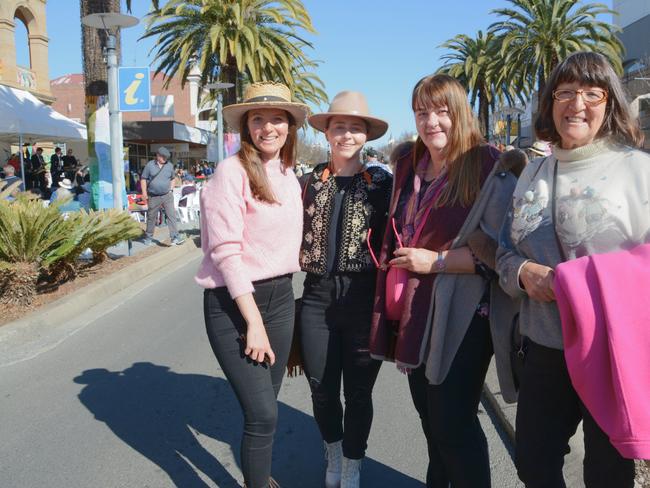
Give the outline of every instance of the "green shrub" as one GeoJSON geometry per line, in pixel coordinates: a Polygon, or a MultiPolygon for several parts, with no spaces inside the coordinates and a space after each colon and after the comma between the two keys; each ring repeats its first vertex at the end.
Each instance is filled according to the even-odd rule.
{"type": "Polygon", "coordinates": [[[75,277],[77,272],[77,258],[87,248],[92,249],[96,263],[105,259],[107,248],[121,241],[139,236],[142,232],[138,223],[132,220],[127,213],[114,210],[73,212],[63,215],[58,208],[66,204],[68,200],[55,201],[45,208],[41,200],[35,199],[27,193],[19,194],[15,201],[11,202],[4,199],[10,189],[0,191],[0,301],[12,304],[28,305],[33,300],[40,272],[44,270],[56,281],[67,280],[75,277]]]}

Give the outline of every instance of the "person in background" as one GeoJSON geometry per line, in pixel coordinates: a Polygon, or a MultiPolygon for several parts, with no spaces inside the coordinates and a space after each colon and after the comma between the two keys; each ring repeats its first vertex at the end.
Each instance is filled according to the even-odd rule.
{"type": "MultiPolygon", "coordinates": [[[[21,180],[20,178],[15,175],[15,168],[11,165],[7,164],[7,165],[3,167],[4,177],[0,182],[0,187],[5,188],[21,180]]],[[[25,190],[24,185],[22,182],[16,190],[21,192],[25,190]]]]}
{"type": "Polygon", "coordinates": [[[200,198],[203,259],[196,277],[197,283],[204,288],[204,310],[206,330],[213,351],[241,406],[244,424],[240,453],[245,486],[249,488],[277,487],[277,483],[270,477],[273,445],[278,413],[277,397],[282,383],[292,341],[295,315],[292,274],[300,269],[298,261],[302,227],[302,208],[299,184],[292,170],[296,155],[297,131],[303,124],[309,109],[306,105],[292,102],[289,88],[279,83],[261,82],[247,86],[243,102],[223,107],[223,117],[229,127],[239,128],[242,143],[238,153],[220,162],[214,175],[202,189],[200,198]]]}
{"type": "Polygon", "coordinates": [[[328,111],[309,117],[309,125],[324,133],[330,146],[331,160],[317,166],[307,179],[304,194],[304,232],[300,258],[301,267],[306,273],[299,320],[303,362],[311,390],[314,416],[325,444],[327,463],[325,482],[326,488],[359,488],[361,463],[366,451],[373,415],[372,392],[381,363],[371,358],[368,348],[376,275],[376,267],[373,257],[384,231],[392,184],[391,174],[379,167],[365,167],[360,157],[365,142],[380,138],[389,129],[386,122],[371,115],[364,94],[345,90],[334,97],[328,111]],[[341,385],[343,381],[345,409],[341,403],[341,385]]]}
{"type": "Polygon", "coordinates": [[[20,154],[16,153],[11,155],[7,162],[9,165],[13,166],[15,171],[14,172],[15,175],[21,176],[21,169],[20,154]]]}
{"type": "Polygon", "coordinates": [[[372,167],[379,167],[383,169],[387,172],[392,175],[392,170],[390,166],[379,160],[380,155],[377,151],[372,148],[368,148],[365,152],[365,165],[367,168],[372,167]]]}
{"type": "Polygon", "coordinates": [[[52,181],[51,188],[57,188],[59,185],[59,181],[63,175],[63,170],[64,164],[63,160],[62,151],[60,147],[56,147],[54,153],[50,159],[50,170],[52,181]]]}
{"type": "MultiPolygon", "coordinates": [[[[491,300],[500,291],[493,268],[494,252],[491,259],[482,260],[469,243],[470,237],[479,229],[495,241],[516,181],[516,176],[500,166],[498,150],[485,143],[463,87],[457,80],[446,74],[426,76],[415,85],[412,95],[412,105],[418,137],[412,149],[397,161],[389,221],[383,240],[375,299],[370,347],[371,356],[378,359],[394,359],[399,369],[407,374],[412,400],[419,415],[427,442],[429,459],[425,483],[430,488],[487,488],[491,486],[490,466],[487,441],[478,418],[478,408],[485,376],[493,353],[491,327],[510,322],[514,312],[500,320],[505,308],[491,300]]],[[[510,301],[501,291],[503,300],[510,301]]]]}
{"type": "Polygon", "coordinates": [[[74,194],[72,190],[73,186],[72,182],[69,179],[65,178],[60,181],[59,185],[52,193],[50,197],[50,201],[52,202],[66,198],[69,198],[71,201],[74,197],[74,194]]]}
{"type": "Polygon", "coordinates": [[[77,169],[78,163],[76,158],[73,154],[73,150],[67,148],[66,155],[62,157],[63,163],[63,167],[64,177],[73,180],[77,169]]]}
{"type": "Polygon", "coordinates": [[[148,162],[143,170],[141,178],[142,199],[148,206],[146,232],[143,242],[146,245],[152,245],[158,211],[162,210],[165,214],[170,235],[171,245],[181,245],[186,240],[177,231],[177,219],[172,192],[175,174],[173,165],[169,160],[171,154],[167,148],[162,146],[157,150],[155,159],[148,162]]]}
{"type": "Polygon", "coordinates": [[[213,174],[213,170],[210,165],[206,162],[203,165],[203,172],[204,176],[208,177],[212,175],[213,174]]]}
{"type": "Polygon", "coordinates": [[[89,210],[91,206],[91,183],[88,181],[82,184],[79,188],[80,192],[77,195],[77,199],[79,203],[80,207],[86,210],[89,210]]]}
{"type": "Polygon", "coordinates": [[[544,157],[550,155],[548,144],[542,141],[537,140],[527,150],[530,159],[541,157],[540,156],[544,157]]]}
{"type": "Polygon", "coordinates": [[[192,193],[196,193],[197,189],[195,185],[195,180],[191,175],[187,174],[182,179],[181,195],[181,199],[178,203],[179,207],[187,207],[187,198],[183,198],[192,193]]]}
{"type": "MultiPolygon", "coordinates": [[[[552,155],[534,159],[524,170],[515,189],[511,208],[503,225],[497,257],[497,269],[503,289],[522,300],[519,318],[522,334],[528,341],[517,411],[515,464],[520,478],[527,488],[565,488],[562,469],[569,440],[582,420],[585,446],[584,479],[586,488],[630,488],[634,487],[635,467],[633,460],[623,458],[578,396],[569,376],[563,350],[565,346],[554,288],[554,268],[561,262],[591,255],[631,249],[650,240],[650,156],[638,149],[644,142],[638,119],[632,115],[620,79],[604,56],[594,52],[581,52],[569,56],[553,70],[540,97],[540,107],[535,126],[536,136],[552,143],[552,155]]],[[[608,381],[593,375],[592,382],[608,381]]]]}
{"type": "Polygon", "coordinates": [[[29,178],[28,187],[33,188],[37,188],[44,192],[47,190],[45,161],[43,155],[43,149],[39,147],[34,153],[30,161],[30,167],[28,173],[29,178]]]}

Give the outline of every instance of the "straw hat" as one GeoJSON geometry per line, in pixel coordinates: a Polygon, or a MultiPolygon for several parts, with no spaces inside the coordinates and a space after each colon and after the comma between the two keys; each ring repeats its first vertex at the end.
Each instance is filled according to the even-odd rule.
{"type": "Polygon", "coordinates": [[[241,117],[247,112],[253,109],[264,108],[273,108],[285,110],[291,114],[295,120],[298,127],[300,127],[309,113],[309,109],[307,105],[295,102],[291,102],[291,96],[289,88],[284,84],[273,82],[259,82],[251,84],[247,87],[244,93],[243,102],[226,106],[223,109],[223,116],[228,125],[234,129],[239,128],[241,117]]]}
{"type": "Polygon", "coordinates": [[[543,156],[547,156],[548,152],[548,148],[547,144],[541,141],[536,141],[527,149],[530,151],[538,155],[543,156]]]}
{"type": "Polygon", "coordinates": [[[311,126],[317,130],[325,132],[327,128],[329,118],[337,115],[344,116],[354,116],[363,119],[368,125],[368,131],[367,140],[370,141],[378,138],[385,134],[388,128],[388,123],[381,119],[371,116],[365,96],[361,92],[347,91],[342,91],[335,96],[332,101],[327,112],[316,114],[309,117],[308,121],[311,126]]]}

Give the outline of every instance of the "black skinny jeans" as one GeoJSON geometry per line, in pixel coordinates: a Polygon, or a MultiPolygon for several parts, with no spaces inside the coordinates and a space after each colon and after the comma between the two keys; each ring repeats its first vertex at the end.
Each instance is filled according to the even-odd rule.
{"type": "Polygon", "coordinates": [[[452,488],[487,488],[491,486],[489,457],[487,441],[477,415],[482,388],[492,353],[493,352],[488,319],[476,313],[453,361],[447,376],[440,385],[430,385],[425,375],[425,366],[420,366],[409,375],[409,386],[415,407],[419,414],[427,442],[429,461],[426,479],[428,488],[448,488],[450,482],[452,488]]]}
{"type": "Polygon", "coordinates": [[[263,320],[270,343],[277,359],[273,366],[252,361],[244,352],[245,346],[240,336],[246,332],[246,324],[237,306],[225,287],[204,290],[204,312],[207,332],[210,343],[221,368],[236,394],[244,415],[244,430],[241,446],[241,466],[246,484],[249,488],[268,488],[271,471],[272,450],[278,412],[277,399],[288,359],[293,333],[295,309],[292,282],[289,275],[255,283],[254,298],[263,320]]]}
{"type": "Polygon", "coordinates": [[[373,417],[372,391],[381,363],[371,358],[369,352],[370,323],[374,297],[375,273],[348,273],[321,277],[308,273],[305,283],[299,322],[300,326],[303,362],[311,390],[314,416],[324,440],[329,443],[342,440],[344,456],[351,459],[360,459],[364,457],[373,417]],[[345,414],[340,399],[341,378],[343,378],[345,405],[345,414]]]}
{"type": "Polygon", "coordinates": [[[524,367],[522,385],[519,393],[516,423],[516,450],[515,461],[519,477],[528,488],[566,488],[562,470],[565,454],[569,452],[568,441],[576,431],[579,421],[583,420],[585,454],[584,463],[584,479],[586,488],[630,488],[634,486],[635,467],[633,461],[622,457],[610,442],[607,436],[596,423],[578,396],[570,381],[563,351],[549,348],[530,341],[524,367]]]}

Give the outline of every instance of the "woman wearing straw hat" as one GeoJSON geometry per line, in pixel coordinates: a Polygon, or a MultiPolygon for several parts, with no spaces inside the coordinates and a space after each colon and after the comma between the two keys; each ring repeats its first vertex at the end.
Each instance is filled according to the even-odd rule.
{"type": "Polygon", "coordinates": [[[298,261],[302,228],[302,209],[299,184],[294,174],[296,131],[303,124],[308,112],[307,105],[291,102],[290,90],[282,84],[264,82],[250,85],[244,93],[244,102],[224,107],[223,116],[230,127],[240,128],[241,150],[218,164],[214,175],[205,186],[200,196],[203,259],[196,277],[196,282],[204,288],[204,311],[207,334],[214,353],[240,403],[244,418],[244,431],[241,447],[241,463],[245,484],[249,488],[264,488],[278,486],[270,477],[273,440],[277,419],[277,400],[292,341],[294,318],[294,300],[291,275],[300,269],[298,261]]]}
{"type": "Polygon", "coordinates": [[[378,250],[385,225],[392,183],[391,175],[379,167],[365,168],[360,158],[364,144],[383,135],[389,126],[386,122],[370,115],[365,97],[359,92],[345,91],[335,96],[327,112],[309,117],[309,124],[326,135],[331,151],[331,160],[316,167],[307,181],[304,191],[304,231],[300,257],[301,268],[307,272],[299,321],[303,360],[312,393],[314,416],[326,445],[327,466],[325,484],[327,488],[350,488],[359,486],[361,460],[365,454],[373,413],[371,393],[381,364],[370,358],[368,346],[376,273],[372,245],[378,250]],[[340,401],[341,378],[344,382],[345,414],[340,401]]]}

